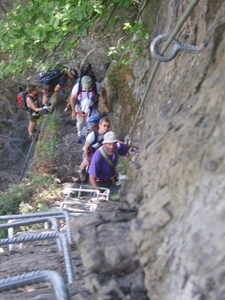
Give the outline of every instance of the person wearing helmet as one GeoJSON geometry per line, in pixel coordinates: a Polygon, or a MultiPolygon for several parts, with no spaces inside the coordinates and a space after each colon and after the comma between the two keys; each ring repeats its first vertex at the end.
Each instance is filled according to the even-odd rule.
{"type": "Polygon", "coordinates": [[[45,90],[42,102],[43,106],[44,105],[49,101],[51,102],[51,106],[49,108],[49,112],[53,111],[57,102],[58,95],[60,91],[64,91],[67,90],[71,91],[78,77],[77,69],[73,68],[69,68],[64,70],[57,76],[52,79],[50,83],[45,86],[45,90]]]}

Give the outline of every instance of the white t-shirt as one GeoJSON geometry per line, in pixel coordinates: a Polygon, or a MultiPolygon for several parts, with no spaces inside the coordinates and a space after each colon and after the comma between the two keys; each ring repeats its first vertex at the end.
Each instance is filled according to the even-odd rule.
{"type": "MultiPolygon", "coordinates": [[[[92,132],[91,132],[87,135],[86,140],[87,141],[88,141],[91,145],[93,141],[94,143],[95,138],[95,134],[93,130],[92,132]]],[[[99,145],[99,141],[102,141],[103,139],[103,135],[98,135],[98,142],[90,146],[94,147],[92,148],[97,148],[99,145]]]]}
{"type": "MultiPolygon", "coordinates": [[[[82,90],[82,91],[78,96],[82,93],[82,97],[77,99],[80,101],[80,105],[81,111],[86,112],[84,113],[89,113],[90,111],[90,107],[94,104],[93,97],[93,90],[89,91],[86,91],[82,90]]],[[[79,83],[80,82],[76,83],[72,90],[71,94],[75,96],[77,95],[79,87],[79,83]]],[[[102,91],[102,87],[100,83],[99,82],[95,82],[96,84],[97,93],[101,93],[102,91]]]]}

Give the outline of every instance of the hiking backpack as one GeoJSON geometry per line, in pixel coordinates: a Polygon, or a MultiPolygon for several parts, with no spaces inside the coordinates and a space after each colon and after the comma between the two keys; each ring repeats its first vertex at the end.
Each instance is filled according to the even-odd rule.
{"type": "Polygon", "coordinates": [[[89,118],[88,122],[85,124],[81,130],[81,133],[79,139],[79,144],[80,142],[83,146],[85,144],[86,138],[89,133],[93,131],[94,131],[95,135],[95,139],[92,143],[92,145],[93,145],[98,142],[98,128],[99,122],[102,117],[103,116],[95,116],[97,117],[93,117],[89,118]]]}
{"type": "Polygon", "coordinates": [[[91,89],[88,91],[92,93],[90,101],[91,99],[93,103],[90,107],[89,106],[90,110],[89,116],[91,116],[95,115],[97,110],[98,104],[98,99],[99,95],[97,90],[96,79],[96,78],[92,69],[92,65],[90,64],[89,64],[86,69],[81,71],[80,73],[80,77],[79,77],[77,82],[78,84],[77,99],[78,103],[82,108],[82,93],[85,92],[82,88],[82,78],[85,76],[89,76],[91,79],[92,82],[91,89]]]}
{"type": "Polygon", "coordinates": [[[21,90],[20,88],[20,92],[17,95],[17,99],[18,107],[21,109],[29,111],[29,109],[27,105],[26,100],[28,94],[26,90],[21,90]]]}
{"type": "Polygon", "coordinates": [[[95,132],[95,139],[92,143],[92,145],[93,145],[98,142],[98,135],[99,123],[100,119],[109,115],[111,113],[107,112],[104,112],[98,116],[94,116],[89,118],[87,122],[83,127],[81,130],[81,133],[79,139],[79,143],[83,144],[84,146],[86,138],[86,137],[89,133],[93,131],[97,131],[97,135],[95,132]]]}
{"type": "Polygon", "coordinates": [[[64,70],[62,69],[53,69],[55,70],[50,70],[46,72],[43,71],[38,74],[38,78],[40,83],[46,85],[47,85],[51,84],[51,81],[57,77],[62,75],[64,74],[64,70]]]}
{"type": "Polygon", "coordinates": [[[78,80],[79,84],[78,91],[78,96],[82,91],[82,86],[81,81],[82,77],[87,76],[91,77],[92,81],[92,90],[95,96],[97,96],[98,92],[97,91],[96,81],[97,81],[93,71],[92,66],[91,64],[87,64],[89,65],[85,68],[87,69],[82,69],[80,73],[80,78],[78,80]]]}

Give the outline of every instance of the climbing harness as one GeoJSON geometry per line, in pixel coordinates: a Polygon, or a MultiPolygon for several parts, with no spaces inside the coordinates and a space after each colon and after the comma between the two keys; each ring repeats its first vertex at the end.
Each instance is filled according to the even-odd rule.
{"type": "Polygon", "coordinates": [[[170,36],[169,34],[163,34],[158,36],[151,42],[150,48],[152,56],[160,61],[165,62],[169,62],[175,58],[179,51],[183,51],[191,53],[199,53],[199,47],[190,45],[187,45],[182,43],[176,39],[173,40],[172,43],[174,45],[172,51],[171,51],[167,54],[161,54],[158,49],[159,45],[164,42],[168,40],[170,36]]]}
{"type": "Polygon", "coordinates": [[[96,178],[96,181],[101,182],[113,181],[111,182],[114,184],[115,184],[117,180],[117,177],[115,173],[113,176],[107,179],[102,179],[96,178]]]}

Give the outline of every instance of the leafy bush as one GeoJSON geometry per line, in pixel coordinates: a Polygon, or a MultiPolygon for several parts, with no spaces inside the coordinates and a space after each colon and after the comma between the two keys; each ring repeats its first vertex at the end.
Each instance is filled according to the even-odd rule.
{"type": "Polygon", "coordinates": [[[31,194],[31,193],[30,189],[25,189],[22,185],[18,185],[13,184],[9,185],[9,189],[4,193],[0,195],[0,215],[16,214],[19,213],[19,205],[21,201],[26,201],[30,198],[31,194]]]}
{"type": "MultiPolygon", "coordinates": [[[[46,174],[41,173],[37,176],[33,175],[35,174],[28,173],[26,178],[22,180],[21,184],[13,184],[9,185],[9,189],[5,192],[0,195],[0,215],[9,215],[23,213],[28,213],[41,212],[48,211],[51,205],[49,204],[52,200],[53,204],[56,197],[58,199],[64,196],[59,188],[55,187],[54,182],[54,176],[44,175],[46,174]]],[[[6,237],[6,230],[0,230],[0,238],[6,237]]]]}
{"type": "MultiPolygon", "coordinates": [[[[134,10],[137,11],[137,4],[133,0],[99,1],[91,0],[81,1],[67,0],[69,1],[54,0],[30,0],[28,5],[24,5],[22,0],[16,2],[12,9],[3,21],[0,21],[0,48],[2,53],[8,53],[10,57],[9,61],[3,60],[0,64],[1,76],[8,75],[18,75],[23,72],[32,67],[39,69],[47,68],[62,64],[68,63],[74,55],[79,39],[89,34],[96,24],[96,20],[104,20],[109,30],[115,30],[119,17],[117,13],[122,7],[126,12],[123,17],[129,20],[132,18],[134,10]],[[60,58],[58,58],[57,53],[61,53],[60,58]]],[[[138,31],[137,26],[135,24],[134,31],[138,31]]]]}

